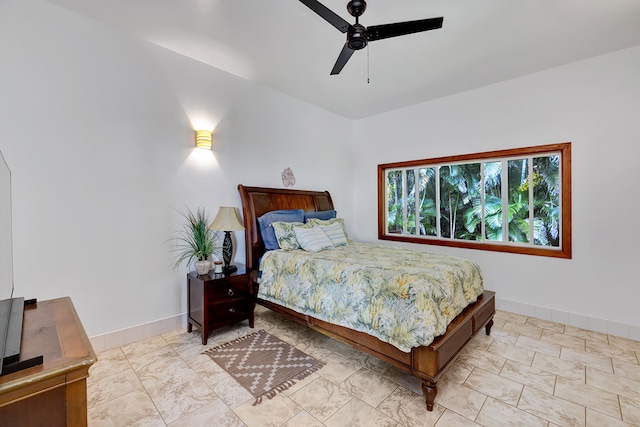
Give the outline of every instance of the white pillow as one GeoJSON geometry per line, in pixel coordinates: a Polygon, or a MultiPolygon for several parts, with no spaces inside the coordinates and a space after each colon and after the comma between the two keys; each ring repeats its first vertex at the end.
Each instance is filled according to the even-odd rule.
{"type": "Polygon", "coordinates": [[[304,250],[309,251],[316,252],[334,247],[332,242],[326,234],[317,225],[310,228],[294,227],[294,231],[299,244],[304,250]]]}
{"type": "Polygon", "coordinates": [[[345,234],[342,225],[339,223],[335,222],[330,225],[319,225],[320,229],[329,237],[334,246],[340,246],[347,245],[348,241],[345,234]]]}

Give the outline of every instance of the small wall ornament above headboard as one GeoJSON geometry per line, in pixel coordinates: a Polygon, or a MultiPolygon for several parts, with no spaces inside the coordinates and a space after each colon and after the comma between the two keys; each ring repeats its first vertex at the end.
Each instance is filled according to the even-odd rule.
{"type": "Polygon", "coordinates": [[[288,167],[282,171],[282,180],[283,184],[286,188],[294,186],[296,182],[296,180],[292,170],[288,167]]]}

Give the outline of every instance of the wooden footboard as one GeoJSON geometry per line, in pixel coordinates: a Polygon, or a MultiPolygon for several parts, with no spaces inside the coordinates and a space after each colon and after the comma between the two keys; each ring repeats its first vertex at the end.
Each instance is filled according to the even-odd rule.
{"type": "Polygon", "coordinates": [[[410,353],[403,352],[395,347],[368,334],[330,323],[301,314],[279,305],[265,300],[257,299],[257,303],[301,324],[305,325],[323,334],[347,344],[357,349],[372,355],[390,364],[421,379],[423,392],[425,396],[427,410],[432,411],[437,391],[437,382],[468,342],[481,328],[485,327],[486,334],[489,335],[495,312],[495,292],[486,291],[478,299],[476,303],[469,306],[451,322],[445,334],[435,339],[430,345],[413,348],[410,353]]]}

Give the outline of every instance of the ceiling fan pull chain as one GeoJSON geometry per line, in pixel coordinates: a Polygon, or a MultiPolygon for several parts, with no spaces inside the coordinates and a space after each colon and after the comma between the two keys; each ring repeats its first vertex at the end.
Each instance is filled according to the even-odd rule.
{"type": "Polygon", "coordinates": [[[370,81],[370,69],[369,64],[370,66],[369,55],[369,46],[367,43],[367,82],[369,85],[370,81]]]}

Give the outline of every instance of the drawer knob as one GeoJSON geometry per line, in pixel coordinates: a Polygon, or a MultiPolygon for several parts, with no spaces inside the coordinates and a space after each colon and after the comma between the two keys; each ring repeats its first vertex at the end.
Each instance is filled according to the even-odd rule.
{"type": "Polygon", "coordinates": [[[229,312],[231,313],[235,313],[235,311],[236,311],[234,307],[230,307],[232,308],[229,308],[229,312]]]}
{"type": "Polygon", "coordinates": [[[234,293],[233,289],[228,289],[228,294],[229,296],[233,296],[234,294],[234,293]]]}

